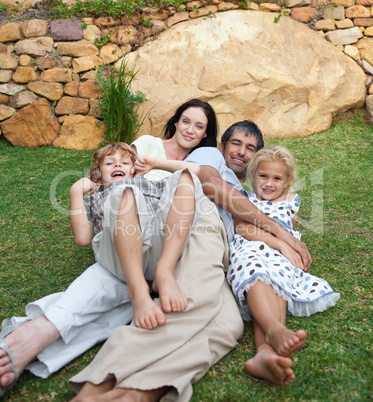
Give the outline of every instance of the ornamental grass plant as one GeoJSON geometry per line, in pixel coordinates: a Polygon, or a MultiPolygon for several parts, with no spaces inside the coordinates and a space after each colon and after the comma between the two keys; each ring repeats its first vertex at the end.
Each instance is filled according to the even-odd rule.
{"type": "MultiPolygon", "coordinates": [[[[372,199],[372,128],[360,117],[344,122],[340,122],[325,132],[302,138],[286,139],[266,139],[266,145],[284,145],[294,153],[299,169],[298,191],[302,200],[298,229],[302,232],[314,260],[311,272],[326,279],[341,296],[335,307],[309,317],[288,317],[288,327],[295,330],[302,328],[308,332],[308,341],[305,347],[294,355],[293,366],[296,378],[291,386],[282,388],[248,376],[243,370],[243,363],[255,353],[252,324],[245,324],[245,332],[237,347],[211,369],[194,387],[192,402],[203,401],[368,401],[372,399],[373,358],[372,353],[372,229],[373,224],[372,199]]],[[[2,174],[2,186],[0,194],[0,236],[1,258],[0,281],[0,320],[14,315],[23,316],[25,303],[55,292],[62,291],[95,260],[90,247],[80,248],[74,244],[69,221],[69,188],[78,178],[87,175],[93,151],[70,151],[53,147],[25,148],[13,147],[2,138],[0,142],[0,167],[2,174]]],[[[26,372],[6,395],[3,401],[68,401],[75,395],[68,386],[68,379],[81,370],[93,359],[101,345],[97,345],[46,380],[40,379],[26,372]]]]}
{"type": "Polygon", "coordinates": [[[148,113],[139,113],[139,108],[141,104],[147,100],[145,94],[140,91],[132,92],[131,84],[137,73],[127,67],[124,57],[118,70],[112,65],[103,65],[99,67],[96,78],[96,81],[102,91],[102,96],[99,100],[99,105],[102,118],[106,128],[106,134],[105,138],[107,142],[125,142],[129,144],[133,142],[147,114],[148,113]]]}

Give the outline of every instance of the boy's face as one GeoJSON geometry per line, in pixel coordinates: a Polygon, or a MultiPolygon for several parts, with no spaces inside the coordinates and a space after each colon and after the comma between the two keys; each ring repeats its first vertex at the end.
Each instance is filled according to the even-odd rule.
{"type": "Polygon", "coordinates": [[[135,169],[132,162],[131,158],[122,154],[121,152],[117,151],[115,154],[106,156],[103,161],[100,167],[102,183],[107,184],[112,184],[123,179],[132,178],[134,174],[135,169]]]}

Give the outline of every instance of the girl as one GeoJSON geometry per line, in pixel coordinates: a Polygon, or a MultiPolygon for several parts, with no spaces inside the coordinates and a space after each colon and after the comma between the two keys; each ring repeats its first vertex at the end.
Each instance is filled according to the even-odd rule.
{"type": "MultiPolygon", "coordinates": [[[[227,277],[234,293],[243,319],[254,322],[254,330],[257,355],[245,363],[245,370],[253,376],[264,378],[279,385],[288,385],[296,378],[290,367],[292,363],[290,356],[306,343],[306,333],[302,330],[295,332],[286,329],[286,310],[296,316],[307,316],[334,306],[340,295],[334,292],[325,280],[316,277],[305,272],[300,255],[282,241],[255,227],[244,231],[240,222],[236,220],[236,234],[234,240],[230,245],[230,263],[227,277]],[[263,370],[262,358],[267,360],[267,370],[263,370]]],[[[249,199],[261,210],[279,223],[294,236],[300,240],[300,233],[294,230],[298,210],[301,202],[299,196],[288,192],[291,186],[297,179],[296,169],[293,155],[285,147],[264,148],[255,154],[251,161],[248,169],[254,193],[247,192],[249,199]]]]}

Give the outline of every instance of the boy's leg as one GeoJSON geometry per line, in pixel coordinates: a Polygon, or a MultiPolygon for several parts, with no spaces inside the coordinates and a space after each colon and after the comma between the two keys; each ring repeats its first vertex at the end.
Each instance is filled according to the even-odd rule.
{"type": "Polygon", "coordinates": [[[142,256],[143,250],[141,229],[137,211],[136,201],[133,192],[131,188],[126,188],[123,192],[115,224],[114,233],[114,243],[117,254],[122,267],[124,276],[128,286],[128,296],[132,303],[134,311],[134,322],[136,326],[146,329],[151,329],[166,323],[165,317],[162,311],[153,301],[150,296],[148,283],[146,281],[143,272],[142,256]]]}
{"type": "Polygon", "coordinates": [[[187,306],[187,299],[177,284],[175,278],[175,266],[190,233],[193,222],[195,210],[195,191],[194,184],[189,172],[186,171],[181,174],[165,224],[165,230],[163,246],[161,255],[156,266],[155,279],[153,283],[153,288],[159,295],[163,311],[167,313],[172,311],[176,312],[184,310],[187,306]]]}
{"type": "Polygon", "coordinates": [[[286,328],[286,301],[275,293],[271,285],[267,285],[258,279],[257,283],[248,290],[246,297],[248,305],[255,322],[259,325],[264,334],[265,340],[267,344],[272,346],[277,353],[282,356],[289,356],[295,351],[301,348],[306,342],[306,332],[302,330],[295,332],[286,328]]]}

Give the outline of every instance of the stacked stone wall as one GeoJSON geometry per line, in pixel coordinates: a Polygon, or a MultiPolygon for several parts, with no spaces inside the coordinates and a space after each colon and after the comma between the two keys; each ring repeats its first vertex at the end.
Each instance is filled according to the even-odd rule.
{"type": "MultiPolygon", "coordinates": [[[[192,1],[183,6],[182,10],[172,7],[159,9],[145,8],[130,19],[109,17],[96,19],[88,18],[47,21],[36,18],[3,24],[0,30],[0,124],[1,132],[13,145],[30,146],[51,145],[75,149],[96,149],[104,137],[104,126],[97,124],[101,119],[98,104],[101,92],[94,80],[98,66],[104,63],[111,64],[148,41],[153,40],[161,32],[180,22],[196,18],[212,18],[217,13],[242,8],[241,4],[214,0],[208,5],[203,1],[192,1]],[[151,27],[144,26],[143,21],[151,21],[151,27]]],[[[313,0],[288,0],[285,7],[274,3],[248,3],[247,9],[274,12],[274,19],[279,16],[288,15],[296,21],[306,24],[354,60],[365,71],[367,92],[366,107],[370,112],[373,102],[373,0],[336,0],[332,3],[313,0]]]]}

